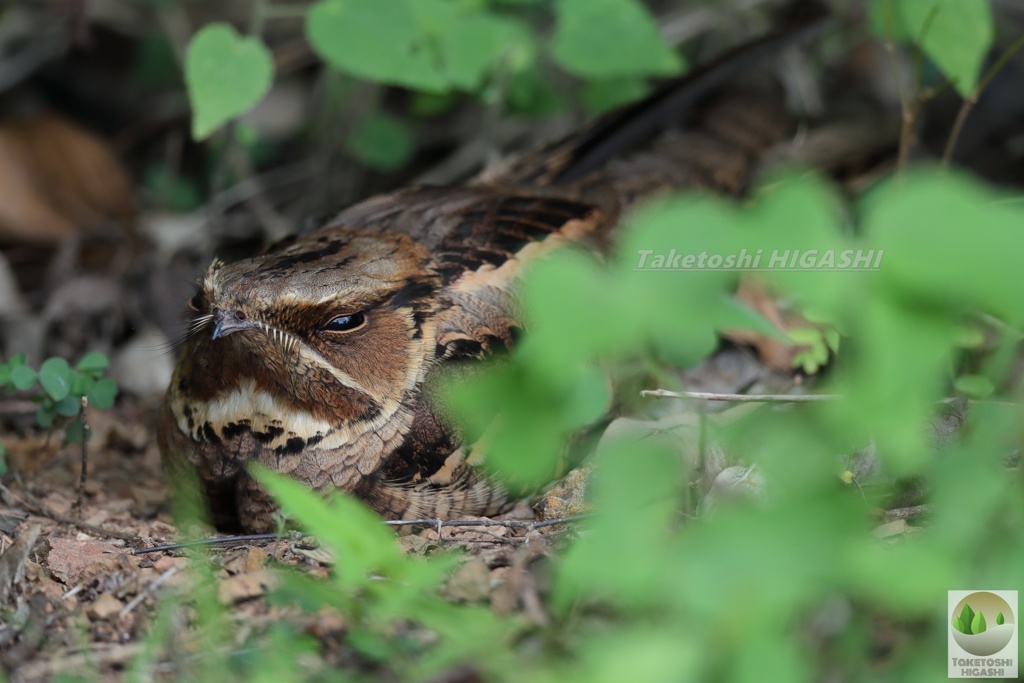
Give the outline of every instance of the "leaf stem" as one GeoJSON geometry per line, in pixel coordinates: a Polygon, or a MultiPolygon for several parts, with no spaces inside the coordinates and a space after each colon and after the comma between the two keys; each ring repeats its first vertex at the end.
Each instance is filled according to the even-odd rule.
{"type": "Polygon", "coordinates": [[[965,98],[959,110],[944,151],[941,166],[946,169],[950,164],[954,151],[967,119],[975,106],[981,94],[984,90],[1013,55],[1024,46],[1024,36],[1021,36],[1000,56],[979,82],[969,96],[965,98]]]}
{"type": "Polygon", "coordinates": [[[88,441],[90,429],[87,418],[88,396],[81,396],[81,409],[79,418],[82,426],[81,461],[81,469],[76,502],[76,508],[79,518],[82,518],[84,506],[85,486],[87,478],[88,468],[88,441]]]}

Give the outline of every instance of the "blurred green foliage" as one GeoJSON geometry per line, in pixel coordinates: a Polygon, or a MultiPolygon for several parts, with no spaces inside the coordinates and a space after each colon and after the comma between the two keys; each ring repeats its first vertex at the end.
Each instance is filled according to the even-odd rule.
{"type": "MultiPolygon", "coordinates": [[[[37,370],[26,363],[26,354],[18,354],[0,365],[0,390],[30,392],[29,399],[37,403],[36,420],[39,426],[49,429],[58,421],[66,423],[65,438],[72,443],[80,443],[83,437],[81,421],[75,420],[80,414],[83,396],[87,398],[90,406],[101,409],[112,407],[118,391],[115,381],[104,376],[109,365],[106,355],[100,352],[91,352],[84,355],[73,369],[64,358],[52,357],[45,360],[37,370]]],[[[2,457],[0,458],[0,475],[4,468],[2,457]]],[[[4,454],[0,444],[0,456],[4,454]]]]}
{"type": "MultiPolygon", "coordinates": [[[[553,65],[584,80],[583,104],[595,112],[641,97],[647,90],[642,77],[670,75],[682,71],[684,61],[664,43],[648,10],[637,0],[569,0],[526,2],[427,0],[324,0],[309,6],[304,30],[312,48],[328,66],[353,77],[437,96],[458,92],[471,94],[510,111],[545,116],[563,107],[565,101],[549,75],[553,65]],[[554,23],[556,30],[547,38],[530,23],[536,19],[554,23]]],[[[274,77],[270,54],[258,36],[243,37],[228,24],[216,23],[201,28],[189,43],[185,66],[185,78],[193,111],[193,136],[199,141],[256,105],[270,87],[274,77]]],[[[413,150],[412,134],[407,121],[374,114],[351,134],[348,147],[354,157],[371,167],[390,171],[406,162],[413,150]]],[[[296,7],[255,0],[254,12],[273,17],[273,9],[296,7]]]]}
{"type": "Polygon", "coordinates": [[[876,34],[888,40],[917,45],[941,70],[963,97],[969,97],[978,85],[981,67],[994,39],[994,20],[988,2],[962,2],[958,0],[871,0],[868,6],[872,26],[876,34]]]}

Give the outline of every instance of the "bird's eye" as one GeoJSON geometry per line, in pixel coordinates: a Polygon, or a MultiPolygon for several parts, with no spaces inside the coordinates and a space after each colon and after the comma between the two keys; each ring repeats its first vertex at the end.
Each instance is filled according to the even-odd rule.
{"type": "Polygon", "coordinates": [[[193,312],[198,313],[202,311],[205,302],[202,289],[200,290],[188,301],[188,308],[193,312]]]}
{"type": "Polygon", "coordinates": [[[344,332],[351,331],[363,325],[365,321],[365,316],[361,313],[355,313],[347,315],[339,316],[332,319],[322,328],[324,331],[339,332],[344,332]]]}

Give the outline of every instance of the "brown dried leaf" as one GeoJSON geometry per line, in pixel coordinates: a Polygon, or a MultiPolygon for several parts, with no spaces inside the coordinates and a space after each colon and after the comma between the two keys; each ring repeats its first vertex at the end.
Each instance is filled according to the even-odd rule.
{"type": "Polygon", "coordinates": [[[135,210],[132,186],[129,176],[103,140],[74,123],[55,114],[45,114],[19,120],[9,121],[0,126],[0,195],[5,199],[0,204],[0,238],[21,243],[55,244],[77,234],[120,234],[134,222],[135,210]]]}
{"type": "Polygon", "coordinates": [[[220,582],[218,592],[221,604],[229,605],[263,595],[277,584],[277,576],[269,570],[260,570],[255,572],[233,576],[220,582]]]}
{"type": "Polygon", "coordinates": [[[556,486],[550,489],[536,505],[535,509],[542,520],[555,519],[572,516],[586,512],[591,508],[586,500],[590,476],[592,472],[592,466],[588,465],[573,470],[556,486]]]}
{"type": "Polygon", "coordinates": [[[12,439],[6,442],[6,460],[11,470],[25,475],[32,475],[42,468],[50,464],[59,452],[61,445],[60,439],[50,438],[43,436],[26,436],[16,439],[12,439]]]}

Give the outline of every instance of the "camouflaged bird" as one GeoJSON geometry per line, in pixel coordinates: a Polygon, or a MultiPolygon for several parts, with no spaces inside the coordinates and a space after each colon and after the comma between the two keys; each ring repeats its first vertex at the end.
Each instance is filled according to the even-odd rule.
{"type": "Polygon", "coordinates": [[[514,285],[525,261],[568,243],[587,243],[603,249],[625,210],[638,200],[671,189],[696,186],[736,195],[747,186],[764,152],[793,128],[778,91],[729,88],[733,78],[818,28],[812,21],[738,49],[713,65],[667,85],[646,100],[608,116],[581,133],[508,162],[463,187],[414,187],[371,198],[340,212],[315,231],[290,239],[264,255],[230,264],[214,261],[190,304],[193,318],[160,416],[159,443],[169,469],[194,466],[217,527],[260,532],[273,528],[276,506],[245,469],[251,461],[292,477],[318,492],[348,491],[388,518],[411,519],[498,514],[511,498],[502,485],[481,473],[474,454],[430,395],[431,380],[454,360],[479,358],[512,345],[522,325],[514,285]]]}

